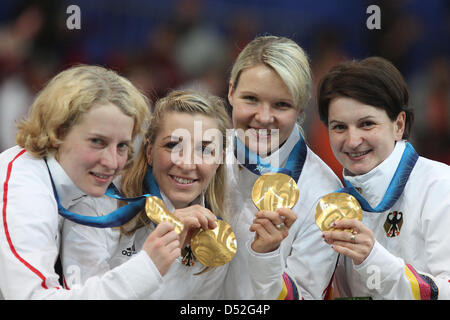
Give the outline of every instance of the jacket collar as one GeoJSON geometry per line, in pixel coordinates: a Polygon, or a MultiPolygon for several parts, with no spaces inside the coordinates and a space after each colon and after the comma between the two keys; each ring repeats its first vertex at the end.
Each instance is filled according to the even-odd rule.
{"type": "Polygon", "coordinates": [[[346,175],[346,170],[343,171],[343,177],[351,183],[369,203],[372,207],[376,207],[382,200],[386,192],[392,177],[398,166],[407,142],[404,141],[398,141],[395,146],[394,149],[388,157],[376,167],[364,175],[352,176],[346,175]]]}
{"type": "Polygon", "coordinates": [[[274,167],[279,167],[283,166],[286,162],[292,150],[298,141],[300,133],[297,124],[295,124],[293,129],[290,135],[283,145],[273,153],[262,159],[268,162],[274,167]]]}
{"type": "Polygon", "coordinates": [[[61,204],[64,208],[68,208],[72,206],[87,194],[81,190],[76,186],[56,159],[52,156],[47,159],[47,163],[58,194],[59,200],[61,204]]]}
{"type": "MultiPolygon", "coordinates": [[[[288,138],[282,146],[268,156],[264,157],[261,157],[261,159],[268,163],[273,167],[278,168],[276,167],[281,167],[286,163],[290,153],[300,138],[300,132],[297,124],[295,124],[293,129],[290,134],[288,138]]],[[[234,147],[230,148],[230,152],[233,158],[234,163],[238,163],[233,153],[234,147]]]]}

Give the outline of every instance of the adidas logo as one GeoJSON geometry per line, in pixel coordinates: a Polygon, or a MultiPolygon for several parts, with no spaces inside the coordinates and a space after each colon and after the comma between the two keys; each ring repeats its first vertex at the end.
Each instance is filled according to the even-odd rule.
{"type": "Polygon", "coordinates": [[[130,247],[123,250],[122,251],[122,255],[129,256],[130,256],[137,253],[135,248],[135,244],[133,243],[134,244],[130,247]]]}

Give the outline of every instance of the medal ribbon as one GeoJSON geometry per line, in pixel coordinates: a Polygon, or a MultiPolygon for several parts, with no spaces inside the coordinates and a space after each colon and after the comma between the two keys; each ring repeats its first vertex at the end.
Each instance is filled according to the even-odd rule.
{"type": "Polygon", "coordinates": [[[144,182],[144,187],[151,192],[137,197],[127,198],[122,196],[118,189],[111,183],[107,189],[105,195],[123,201],[130,202],[126,205],[121,207],[114,211],[103,216],[86,216],[72,212],[63,207],[60,202],[53,179],[46,160],[45,161],[50,177],[55,197],[58,207],[58,211],[61,216],[76,223],[88,226],[100,228],[105,228],[118,227],[126,223],[136,216],[145,206],[146,198],[153,195],[162,198],[157,184],[152,173],[152,167],[148,166],[144,182]]]}
{"type": "Polygon", "coordinates": [[[242,165],[253,173],[259,176],[269,172],[275,172],[287,174],[297,182],[300,176],[307,154],[307,147],[300,133],[298,141],[290,153],[286,164],[284,168],[273,168],[270,164],[259,157],[259,155],[251,151],[235,135],[234,154],[239,162],[238,151],[240,155],[244,149],[244,156],[245,158],[244,163],[239,163],[242,165]]]}
{"type": "Polygon", "coordinates": [[[412,171],[419,157],[419,156],[415,150],[409,142],[407,142],[398,166],[390,182],[386,192],[381,202],[373,209],[368,202],[361,195],[350,182],[344,179],[345,187],[334,192],[342,192],[350,194],[356,198],[364,211],[371,212],[376,212],[378,213],[383,212],[391,208],[399,198],[402,193],[412,171]]]}

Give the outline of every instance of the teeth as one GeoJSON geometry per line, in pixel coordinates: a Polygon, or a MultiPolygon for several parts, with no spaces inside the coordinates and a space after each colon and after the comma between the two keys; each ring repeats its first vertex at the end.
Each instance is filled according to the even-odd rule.
{"type": "Polygon", "coordinates": [[[359,157],[368,153],[370,151],[363,151],[365,152],[354,153],[350,153],[348,154],[352,157],[359,157]]]}
{"type": "Polygon", "coordinates": [[[94,176],[95,174],[95,176],[100,178],[101,179],[107,179],[110,177],[106,175],[96,174],[98,173],[93,173],[94,176]]]}
{"type": "Polygon", "coordinates": [[[183,178],[175,176],[172,176],[173,179],[177,182],[183,184],[189,184],[194,182],[194,180],[188,179],[183,178]]]}
{"type": "Polygon", "coordinates": [[[261,137],[266,137],[273,136],[277,134],[278,130],[274,129],[260,129],[252,128],[250,129],[254,130],[255,134],[261,137]]]}

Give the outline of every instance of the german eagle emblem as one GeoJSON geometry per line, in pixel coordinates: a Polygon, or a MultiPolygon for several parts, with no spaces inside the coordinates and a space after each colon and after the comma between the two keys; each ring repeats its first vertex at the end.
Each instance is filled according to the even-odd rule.
{"type": "Polygon", "coordinates": [[[394,237],[399,236],[400,232],[403,222],[403,213],[398,211],[394,211],[390,213],[389,213],[384,224],[384,228],[387,237],[394,237]]]}

